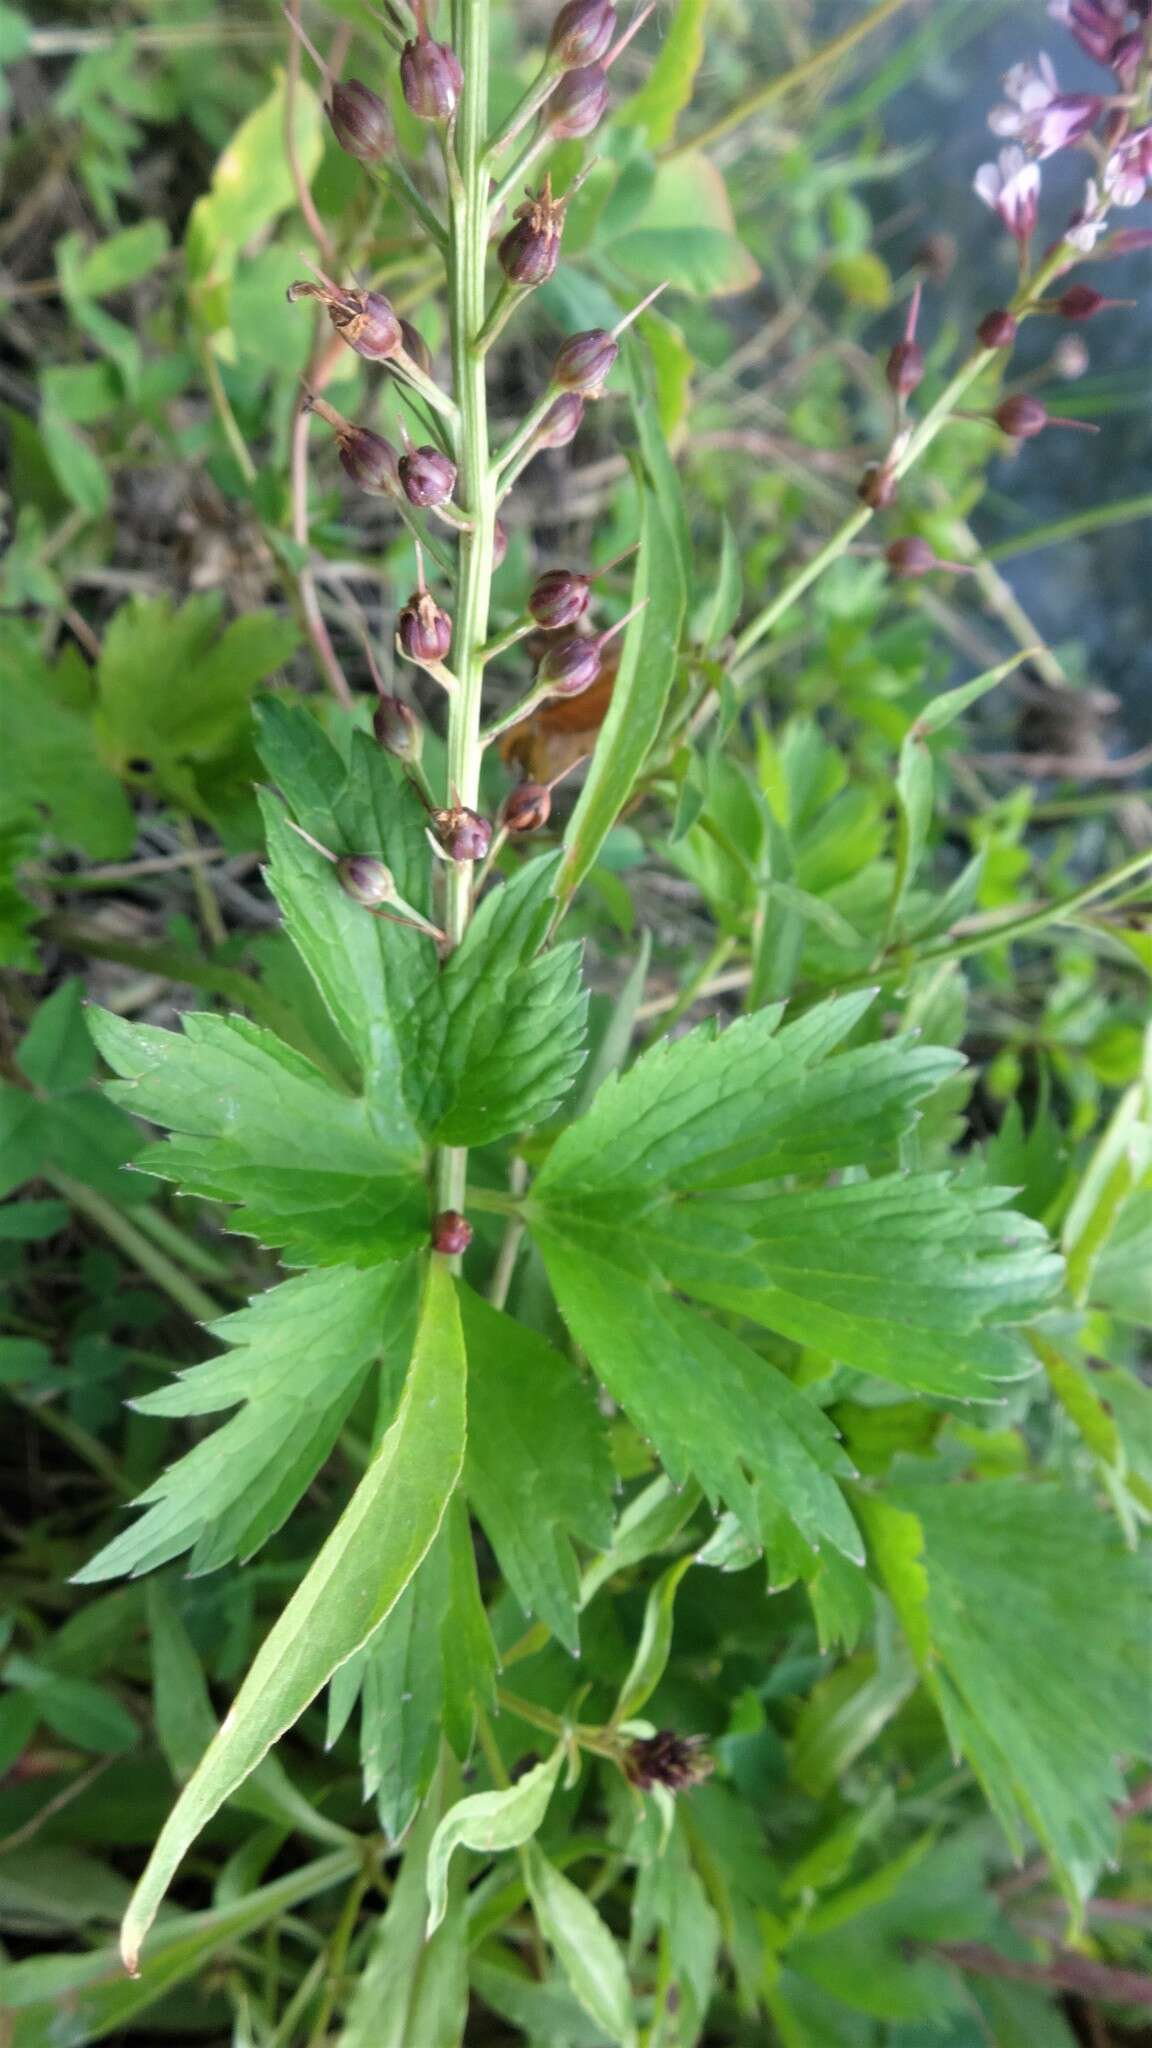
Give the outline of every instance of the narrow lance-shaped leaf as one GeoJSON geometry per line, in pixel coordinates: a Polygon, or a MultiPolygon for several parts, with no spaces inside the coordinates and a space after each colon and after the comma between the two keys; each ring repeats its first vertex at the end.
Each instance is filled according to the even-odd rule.
{"type": "Polygon", "coordinates": [[[583,1892],[547,1860],[535,1843],[529,1843],[523,1853],[524,1871],[532,1907],[543,1936],[560,1961],[574,1996],[618,2048],[634,2048],[636,2033],[630,1984],[624,1959],[603,1919],[583,1892]]]}
{"type": "Polygon", "coordinates": [[[465,1355],[452,1278],[439,1259],[430,1260],[414,1355],[397,1416],[348,1506],[261,1649],[231,1709],[161,1833],[125,1917],[120,1944],[127,1968],[136,1971],[141,1945],[177,1867],[205,1825],[304,1710],[335,1671],[368,1639],[397,1601],[435,1537],[462,1467],[465,1441],[465,1355]]]}

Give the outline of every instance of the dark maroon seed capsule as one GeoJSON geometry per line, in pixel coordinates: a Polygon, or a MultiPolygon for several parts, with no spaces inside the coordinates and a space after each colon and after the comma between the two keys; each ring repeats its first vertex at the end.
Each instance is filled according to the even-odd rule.
{"type": "Polygon", "coordinates": [[[899,580],[916,578],[939,566],[933,550],[927,541],[915,534],[896,538],[885,550],[885,557],[892,576],[899,580]]]}
{"type": "Polygon", "coordinates": [[[466,1251],[473,1238],[472,1227],[463,1215],[452,1209],[437,1214],[432,1227],[432,1243],[434,1251],[449,1256],[457,1256],[466,1251]]]}
{"type": "Polygon", "coordinates": [[[617,18],[612,0],[568,0],[555,17],[548,45],[548,54],[554,64],[567,69],[593,64],[608,51],[615,33],[617,18]]]}
{"type": "Polygon", "coordinates": [[[423,727],[410,707],[402,700],[392,694],[380,693],[373,717],[373,728],[376,739],[385,752],[402,761],[419,762],[423,748],[423,727]]]}
{"type": "Polygon", "coordinates": [[[608,103],[608,76],[598,64],[567,71],[556,86],[545,106],[543,119],[549,134],[558,140],[582,139],[592,133],[600,124],[608,103]]]}
{"type": "Polygon", "coordinates": [[[1018,334],[1018,320],[1009,310],[997,308],[990,311],[982,318],[976,330],[977,336],[983,347],[990,349],[1008,348],[1012,346],[1018,334]]]}
{"type": "Polygon", "coordinates": [[[1016,394],[1005,397],[994,410],[993,418],[1002,431],[1015,439],[1032,438],[1042,432],[1049,419],[1047,408],[1036,398],[1026,394],[1016,394]]]}
{"type": "Polygon", "coordinates": [[[924,360],[922,348],[915,341],[906,340],[896,343],[888,355],[885,375],[890,388],[900,397],[905,397],[914,392],[922,381],[924,373],[924,360]]]}
{"type": "Polygon", "coordinates": [[[574,439],[584,416],[584,400],[574,393],[566,393],[556,400],[545,417],[536,435],[537,446],[547,448],[559,448],[567,445],[574,439]]]}
{"type": "Polygon", "coordinates": [[[327,282],[297,281],[289,287],[287,295],[290,303],[305,297],[325,304],[334,327],[349,347],[367,360],[386,360],[395,354],[402,341],[400,323],[389,301],[379,293],[339,287],[327,282]]]}
{"type": "Polygon", "coordinates": [[[554,274],[559,258],[559,234],[534,224],[531,218],[518,220],[499,243],[497,259],[510,282],[529,287],[543,284],[554,274]]]}
{"type": "Polygon", "coordinates": [[[1063,318],[1074,321],[1090,318],[1108,303],[1101,293],[1084,284],[1077,284],[1067,288],[1056,301],[1056,308],[1063,318]]]}
{"type": "Polygon", "coordinates": [[[493,833],[492,823],[470,809],[458,807],[434,814],[433,821],[440,844],[451,859],[459,863],[472,862],[483,858],[489,850],[493,833]]]}
{"type": "Polygon", "coordinates": [[[457,477],[456,465],[434,446],[426,445],[408,451],[399,461],[399,473],[405,494],[411,504],[421,508],[432,508],[451,500],[457,477]]]}
{"type": "Polygon", "coordinates": [[[327,110],[330,123],[339,145],[358,161],[370,164],[383,162],[391,153],[394,143],[394,127],[389,109],[381,97],[357,78],[334,84],[327,110]]]}
{"type": "Polygon", "coordinates": [[[590,597],[589,578],[564,569],[555,569],[543,573],[537,580],[528,599],[528,611],[537,624],[546,630],[553,631],[574,625],[589,609],[590,597]]]}
{"type": "Polygon", "coordinates": [[[581,694],[596,682],[602,666],[601,644],[598,639],[584,639],[573,637],[551,646],[544,653],[537,672],[538,681],[547,686],[551,694],[574,697],[581,694]]]}
{"type": "Polygon", "coordinates": [[[396,893],[394,881],[391,873],[385,864],[371,855],[343,856],[336,864],[338,879],[346,894],[362,907],[372,909],[392,900],[396,893]]]}
{"type": "Polygon", "coordinates": [[[451,47],[434,41],[423,31],[406,45],[400,59],[401,86],[407,105],[419,118],[436,121],[447,120],[456,109],[463,86],[463,74],[459,61],[451,47]]]}
{"type": "Polygon", "coordinates": [[[450,649],[452,634],[452,623],[448,614],[438,606],[427,590],[415,592],[398,616],[397,634],[401,649],[411,660],[427,665],[434,665],[444,661],[450,649]]]}
{"type": "Polygon", "coordinates": [[[359,487],[370,494],[396,496],[400,490],[398,453],[386,438],[362,427],[350,426],[338,434],[338,454],[345,472],[359,487]]]}
{"type": "Polygon", "coordinates": [[[887,509],[895,502],[898,494],[897,480],[889,468],[881,464],[870,464],[866,468],[857,487],[857,498],[873,510],[887,509]]]}
{"type": "Polygon", "coordinates": [[[606,329],[594,329],[570,337],[559,350],[553,368],[553,382],[565,391],[574,392],[586,398],[598,398],[620,354],[619,344],[606,329]]]}
{"type": "Polygon", "coordinates": [[[518,835],[530,833],[542,828],[548,821],[551,810],[551,790],[544,784],[526,782],[511,792],[504,802],[501,813],[501,823],[509,833],[518,835]]]}

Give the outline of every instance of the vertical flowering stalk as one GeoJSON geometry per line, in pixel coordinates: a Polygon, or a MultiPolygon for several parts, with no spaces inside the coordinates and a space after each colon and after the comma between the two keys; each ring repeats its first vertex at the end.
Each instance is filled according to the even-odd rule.
{"type": "MultiPolygon", "coordinates": [[[[456,175],[450,176],[449,311],[454,385],[459,416],[457,501],[468,523],[460,538],[455,632],[457,689],[449,697],[447,777],[451,801],[474,812],[479,798],[481,702],[496,530],[496,484],[490,460],[485,360],[478,343],[485,321],[485,268],[490,226],[489,176],[484,162],[489,72],[489,0],[466,0],[456,9],[462,82],[453,133],[446,138],[446,149],[454,150],[456,175]]],[[[472,902],[473,870],[467,862],[453,861],[446,869],[445,927],[450,947],[459,944],[467,925],[472,902]]],[[[440,1212],[464,1211],[468,1155],[460,1148],[444,1147],[438,1158],[436,1200],[440,1212]]]]}

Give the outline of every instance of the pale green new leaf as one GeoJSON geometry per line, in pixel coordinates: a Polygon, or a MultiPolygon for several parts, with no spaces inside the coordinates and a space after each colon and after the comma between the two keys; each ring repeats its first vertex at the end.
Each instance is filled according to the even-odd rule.
{"type": "Polygon", "coordinates": [[[1019,1854],[1025,1822],[1040,1837],[1071,1897],[1084,1899],[1116,1852],[1119,1826],[1113,1809],[1124,1793],[1121,1760],[1147,1754],[1152,1737],[1148,1708],[1152,1685],[1147,1563],[1126,1551],[1111,1520],[1086,1497],[1059,1484],[1009,1479],[977,1484],[904,1486],[864,1507],[869,1537],[919,1664],[943,1711],[953,1743],[965,1751],[1019,1854]]]}
{"type": "Polygon", "coordinates": [[[527,1615],[539,1617],[572,1652],[578,1649],[579,1576],[572,1537],[600,1550],[611,1540],[614,1479],[604,1428],[592,1393],[573,1366],[540,1337],[461,1286],[460,1304],[469,1362],[469,1441],[465,1472],[466,1491],[512,1591],[527,1615]]]}
{"type": "Polygon", "coordinates": [[[434,1539],[461,1471],[465,1441],[465,1354],[452,1279],[435,1257],[429,1265],[414,1354],[398,1413],[345,1511],[260,1650],[227,1717],[165,1824],[125,1917],[120,1944],[127,1968],[134,1972],[142,1943],[179,1863],[206,1824],[305,1709],[336,1670],[365,1643],[395,1605],[434,1539]]]}
{"type": "Polygon", "coordinates": [[[524,1869],[529,1895],[540,1931],[560,1962],[575,1998],[618,2048],[635,2048],[636,2030],[631,1989],[623,1956],[598,1911],[582,1891],[548,1861],[535,1843],[529,1843],[524,1853],[524,1869]]]}
{"type": "Polygon", "coordinates": [[[429,1849],[426,1880],[429,1909],[427,1932],[430,1937],[444,1918],[447,1905],[449,1868],[456,1849],[463,1847],[488,1856],[521,1846],[535,1834],[543,1820],[564,1760],[564,1746],[559,1744],[549,1759],[535,1766],[510,1787],[473,1795],[457,1802],[438,1824],[429,1849]]]}
{"type": "Polygon", "coordinates": [[[231,1347],[228,1353],[185,1371],[174,1383],[134,1403],[144,1413],[167,1416],[210,1415],[235,1407],[239,1411],[156,1479],[135,1504],[149,1511],[75,1574],[79,1584],[148,1571],[189,1549],[192,1573],[211,1571],[235,1558],[248,1559],[287,1518],[323,1464],[385,1338],[390,1319],[398,1315],[409,1268],[394,1264],[358,1271],[339,1267],[298,1276],[254,1298],[248,1307],[212,1325],[212,1334],[231,1347]]]}
{"type": "Polygon", "coordinates": [[[659,1684],[667,1665],[672,1645],[674,1602],[680,1582],[695,1560],[690,1553],[669,1566],[652,1587],[647,1600],[643,1624],[631,1667],[622,1685],[612,1719],[617,1723],[629,1720],[638,1713],[659,1684]]]}

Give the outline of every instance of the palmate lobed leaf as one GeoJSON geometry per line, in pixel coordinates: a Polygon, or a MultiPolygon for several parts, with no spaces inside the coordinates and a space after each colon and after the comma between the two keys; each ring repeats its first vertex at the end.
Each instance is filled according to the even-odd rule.
{"type": "Polygon", "coordinates": [[[167,1416],[207,1415],[238,1407],[238,1413],[164,1472],[135,1503],[149,1512],[107,1545],[75,1576],[81,1584],[148,1571],[189,1549],[191,1572],[208,1572],[235,1558],[246,1559],[282,1524],[323,1464],[384,1340],[390,1318],[399,1317],[411,1268],[393,1263],[362,1272],[342,1267],[302,1275],[255,1298],[248,1307],[212,1326],[212,1334],[233,1349],[182,1374],[175,1383],[134,1403],[144,1413],[167,1416]]]}

